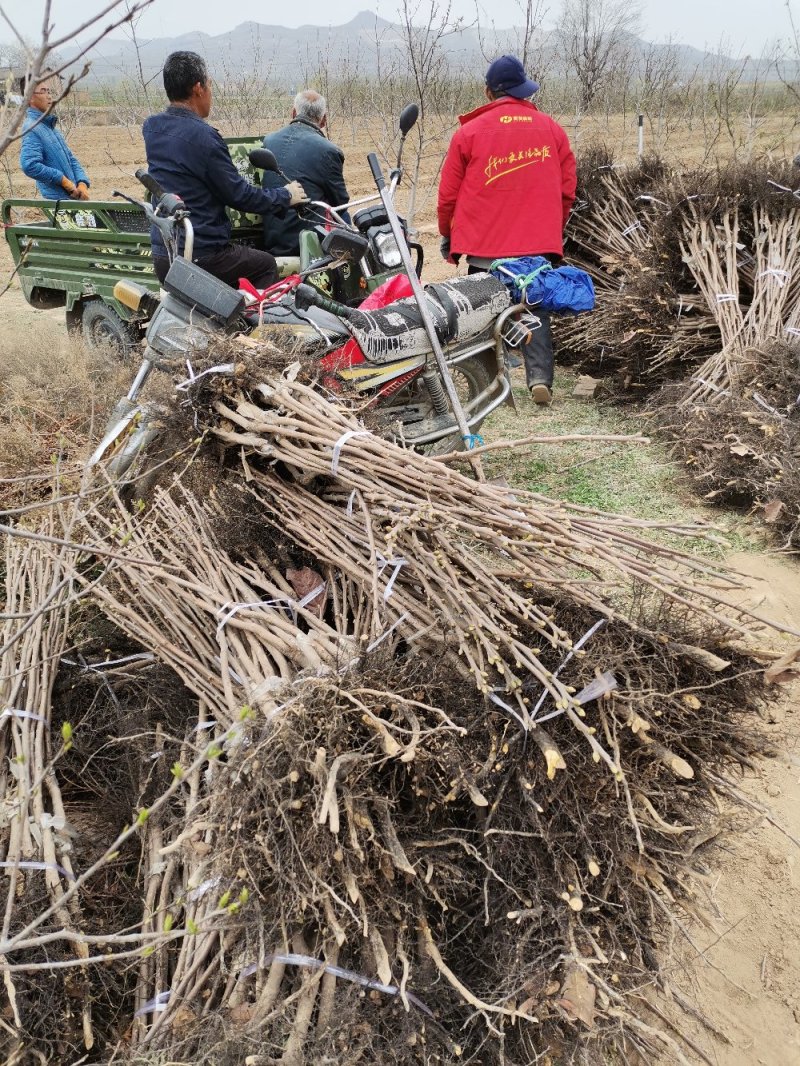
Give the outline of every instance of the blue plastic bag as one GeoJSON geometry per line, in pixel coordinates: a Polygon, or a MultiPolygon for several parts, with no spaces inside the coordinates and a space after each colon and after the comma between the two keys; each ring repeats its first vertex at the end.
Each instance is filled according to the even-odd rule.
{"type": "Polygon", "coordinates": [[[586,272],[575,267],[564,265],[556,268],[543,256],[502,259],[493,262],[489,272],[507,287],[515,302],[524,302],[551,312],[566,314],[577,314],[593,310],[595,304],[595,292],[591,277],[586,272]]]}

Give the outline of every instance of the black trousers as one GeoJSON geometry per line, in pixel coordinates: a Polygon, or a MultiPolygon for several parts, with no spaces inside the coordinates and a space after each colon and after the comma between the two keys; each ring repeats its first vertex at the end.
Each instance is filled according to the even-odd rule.
{"type": "MultiPolygon", "coordinates": [[[[275,283],[278,279],[278,270],[275,258],[268,252],[241,245],[230,243],[214,253],[194,257],[196,264],[235,289],[238,288],[239,278],[246,277],[257,289],[263,289],[275,283]]],[[[162,285],[169,268],[169,260],[162,256],[153,256],[153,264],[157,276],[162,285]]]]}
{"type": "MultiPolygon", "coordinates": [[[[550,317],[550,313],[539,308],[531,307],[531,313],[541,320],[541,326],[531,334],[530,340],[520,345],[519,349],[524,359],[526,374],[526,383],[529,388],[536,384],[544,384],[552,390],[554,375],[554,351],[550,317]]],[[[467,269],[470,274],[484,272],[478,267],[471,266],[467,269]]]]}

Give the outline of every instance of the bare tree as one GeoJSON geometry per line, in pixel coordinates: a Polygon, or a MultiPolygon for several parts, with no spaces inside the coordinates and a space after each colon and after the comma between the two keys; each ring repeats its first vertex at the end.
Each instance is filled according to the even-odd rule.
{"type": "Polygon", "coordinates": [[[563,0],[557,36],[565,68],[576,76],[578,83],[578,111],[583,114],[602,92],[622,63],[629,66],[632,41],[631,37],[638,31],[640,23],[640,7],[625,0],[563,0]]]}
{"type": "Polygon", "coordinates": [[[137,79],[148,111],[154,110],[149,95],[149,87],[158,75],[151,75],[148,79],[145,75],[142,62],[141,49],[137,31],[138,24],[142,13],[142,6],[134,3],[130,0],[124,0],[125,9],[130,13],[130,18],[123,30],[125,36],[129,38],[135,50],[137,79]]]}
{"type": "Polygon", "coordinates": [[[441,150],[443,137],[452,129],[453,88],[460,97],[460,79],[445,49],[446,39],[462,32],[466,27],[463,18],[453,18],[450,0],[443,4],[433,0],[401,0],[399,12],[401,33],[407,62],[420,110],[420,117],[416,128],[417,146],[413,180],[407,212],[408,223],[412,224],[416,206],[417,187],[423,155],[434,146],[441,150]]]}
{"type": "Polygon", "coordinates": [[[228,134],[235,136],[248,136],[261,127],[268,116],[272,119],[281,115],[281,100],[269,80],[274,59],[263,54],[260,36],[256,36],[251,44],[249,60],[246,64],[230,53],[230,58],[222,57],[217,61],[217,73],[214,79],[215,115],[228,134]]]}
{"type": "MultiPolygon", "coordinates": [[[[776,69],[778,78],[788,95],[796,113],[800,102],[800,31],[791,6],[790,0],[785,0],[789,31],[788,38],[781,42],[779,55],[776,64],[776,69]]],[[[799,124],[795,117],[794,128],[799,124]]]]}
{"type": "Polygon", "coordinates": [[[20,50],[20,58],[26,79],[21,107],[12,108],[5,102],[0,109],[0,157],[10,145],[22,136],[21,129],[25,114],[36,85],[44,77],[62,77],[68,69],[83,60],[82,69],[68,73],[62,80],[60,90],[51,100],[47,113],[53,109],[89,71],[90,64],[86,57],[99,42],[121,25],[131,22],[153,0],[137,0],[131,4],[123,0],[110,0],[98,11],[66,33],[57,34],[52,20],[52,0],[45,0],[39,40],[33,45],[26,41],[4,7],[0,3],[0,22],[4,23],[20,50]],[[78,53],[65,62],[58,59],[58,51],[85,34],[89,37],[80,43],[78,53]]]}
{"type": "Polygon", "coordinates": [[[497,55],[511,47],[520,59],[526,71],[534,76],[541,85],[544,53],[542,26],[549,9],[543,0],[515,0],[515,7],[519,13],[520,21],[515,23],[511,30],[511,41],[507,41],[508,33],[503,35],[498,31],[493,18],[488,18],[491,31],[488,35],[481,25],[481,19],[486,20],[487,14],[482,8],[478,7],[477,31],[481,52],[488,65],[497,55]]]}

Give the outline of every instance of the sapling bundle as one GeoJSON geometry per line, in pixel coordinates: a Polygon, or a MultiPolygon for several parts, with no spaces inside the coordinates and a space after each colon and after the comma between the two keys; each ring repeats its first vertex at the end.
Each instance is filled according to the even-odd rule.
{"type": "Polygon", "coordinates": [[[754,204],[748,224],[753,238],[743,241],[741,210],[735,203],[708,218],[692,205],[693,223],[682,243],[684,258],[708,307],[719,326],[721,346],[695,371],[680,402],[681,406],[719,401],[726,396],[739,395],[758,377],[767,347],[790,340],[798,333],[796,325],[800,295],[800,214],[792,203],[779,200],[774,204],[754,204]]]}
{"type": "MultiPolygon", "coordinates": [[[[634,623],[596,612],[598,592],[581,599],[570,581],[536,592],[548,610],[544,635],[502,598],[479,636],[454,627],[442,582],[415,609],[410,590],[441,571],[455,583],[454,559],[475,552],[472,534],[428,564],[424,514],[412,526],[417,548],[394,578],[374,568],[377,590],[359,572],[370,558],[345,556],[347,536],[333,541],[314,560],[329,599],[321,619],[261,556],[246,563],[229,556],[215,534],[215,509],[174,488],[134,517],[85,515],[86,542],[114,546],[109,579],[89,592],[109,618],[183,678],[201,702],[173,768],[178,790],[143,821],[141,934],[146,943],[132,1000],[131,1060],[211,1062],[258,1053],[284,1063],[353,1061],[338,1035],[347,1027],[362,1061],[416,1062],[425,1046],[449,1063],[488,1040],[488,1061],[500,1061],[496,1038],[523,1061],[579,1025],[591,1042],[613,1040],[619,1026],[644,1055],[665,1048],[675,1061],[686,1061],[678,1044],[627,1008],[623,989],[645,979],[653,906],[662,914],[684,873],[679,847],[706,822],[709,796],[701,771],[749,754],[745,720],[757,673],[734,651],[724,660],[700,649],[683,606],[659,608],[657,633],[649,627],[641,603],[634,623]],[[586,715],[583,731],[535,676],[522,685],[528,700],[487,700],[484,680],[459,664],[459,640],[478,649],[501,622],[541,643],[540,668],[586,715]],[[282,673],[272,653],[288,646],[280,621],[290,618],[319,652],[282,673]],[[537,730],[521,718],[532,709],[548,719],[546,736],[559,764],[542,759],[537,730]],[[387,611],[414,611],[397,626],[387,611]],[[615,766],[595,756],[593,737],[615,766]]],[[[411,456],[395,487],[379,476],[382,461],[396,448],[367,436],[330,471],[333,449],[309,430],[316,415],[325,413],[333,448],[342,413],[295,383],[269,392],[283,430],[272,438],[282,466],[309,475],[322,455],[345,535],[351,478],[360,478],[361,514],[384,558],[388,514],[402,516],[419,474],[429,474],[420,498],[456,536],[459,490],[478,485],[432,461],[411,456]],[[376,467],[374,490],[363,480],[376,467]]],[[[296,481],[266,478],[252,425],[247,484],[263,498],[258,511],[283,531],[274,552],[309,558],[286,502],[295,494],[310,526],[311,494],[296,481]]],[[[319,483],[313,544],[335,535],[319,483]]],[[[494,560],[498,572],[520,568],[511,536],[494,560]]],[[[476,500],[473,526],[511,523],[514,515],[490,516],[476,500]]],[[[534,521],[530,501],[522,494],[515,502],[530,533],[534,521]]],[[[570,531],[570,565],[581,565],[576,531],[570,531]]],[[[409,548],[398,532],[391,551],[409,548]]],[[[620,547],[633,532],[619,524],[620,547]]]]}
{"type": "MultiPolygon", "coordinates": [[[[679,405],[687,386],[671,386],[653,402],[653,421],[683,462],[685,473],[694,489],[710,503],[746,509],[762,520],[781,546],[795,551],[800,543],[800,385],[800,355],[797,348],[778,340],[748,351],[751,379],[742,392],[715,397],[708,402],[698,402],[689,407],[679,405]]],[[[744,363],[738,360],[737,371],[741,373],[744,363]]]]}
{"type": "MultiPolygon", "coordinates": [[[[20,953],[46,971],[48,961],[77,953],[79,958],[89,956],[79,937],[83,924],[79,899],[67,893],[75,879],[71,838],[57,773],[57,758],[72,744],[69,724],[60,736],[52,730],[51,695],[67,635],[72,588],[63,558],[41,543],[8,537],[4,548],[4,620],[0,636],[0,785],[3,833],[0,855],[5,894],[0,942],[10,944],[35,914],[49,913],[52,927],[63,931],[43,939],[20,943],[20,953]]],[[[54,1020],[31,1016],[30,1000],[36,996],[36,973],[16,973],[13,965],[21,954],[5,951],[0,962],[9,1011],[5,1025],[15,1054],[25,1048],[27,1033],[54,1020]]],[[[71,991],[81,993],[83,1004],[48,1041],[51,1052],[65,1053],[77,1039],[90,1049],[94,1042],[92,1007],[84,973],[71,982],[71,991]]],[[[45,536],[61,529],[52,517],[42,525],[45,536]]],[[[64,976],[57,974],[48,979],[65,989],[64,976]]]]}
{"type": "Polygon", "coordinates": [[[800,317],[800,217],[791,190],[769,182],[735,193],[731,190],[712,205],[698,199],[686,205],[687,231],[682,243],[684,258],[719,329],[720,344],[684,385],[665,392],[654,404],[654,417],[684,460],[693,483],[707,500],[755,509],[787,547],[797,547],[800,521],[800,476],[797,439],[800,414],[800,317]]]}
{"type": "Polygon", "coordinates": [[[609,169],[602,181],[594,181],[567,226],[567,254],[576,253],[599,282],[598,308],[593,314],[559,324],[559,332],[570,356],[582,370],[614,374],[626,387],[651,388],[695,368],[692,397],[719,395],[729,375],[747,374],[748,348],[776,337],[791,338],[797,293],[796,254],[798,218],[787,168],[778,164],[681,172],[657,168],[609,169]],[[633,242],[624,250],[622,240],[633,242]]]}
{"type": "MultiPolygon", "coordinates": [[[[51,508],[51,540],[37,544],[48,567],[45,588],[81,596],[81,618],[69,619],[62,604],[51,642],[33,656],[62,670],[54,721],[74,721],[73,749],[59,758],[65,810],[88,792],[121,814],[97,835],[63,894],[72,924],[53,931],[42,908],[22,913],[4,943],[10,981],[38,972],[42,952],[57,942],[59,968],[116,991],[115,1013],[103,993],[90,1030],[75,1025],[71,982],[59,986],[49,1008],[61,1058],[92,1053],[129,1063],[377,1062],[531,1061],[548,1046],[578,1047],[592,1055],[618,1043],[685,1063],[685,1043],[641,1016],[626,993],[645,984],[669,985],[652,956],[658,930],[681,924],[676,902],[698,861],[694,851],[716,809],[712,791],[759,746],[752,726],[762,670],[743,648],[765,624],[740,606],[733,578],[659,538],[693,534],[692,527],[636,521],[473,480],[456,469],[463,456],[440,463],[389,443],[290,371],[260,370],[252,347],[240,373],[200,377],[188,391],[187,435],[205,442],[190,463],[184,438],[148,499],[123,505],[101,469],[62,530],[51,508]]],[[[30,609],[19,600],[8,623],[13,637],[30,609]]],[[[19,1033],[50,1043],[23,1017],[19,1033]]]]}

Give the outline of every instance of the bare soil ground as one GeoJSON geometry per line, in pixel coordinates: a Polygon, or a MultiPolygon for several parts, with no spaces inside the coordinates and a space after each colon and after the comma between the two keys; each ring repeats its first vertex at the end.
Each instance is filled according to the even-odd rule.
{"type": "MultiPolygon", "coordinates": [[[[756,803],[767,805],[781,833],[770,820],[755,812],[748,831],[726,830],[723,812],[720,834],[702,856],[709,874],[704,885],[707,899],[698,899],[697,916],[687,928],[688,940],[675,945],[673,980],[719,1032],[715,1038],[704,1025],[681,1016],[679,1023],[704,1052],[706,1062],[719,1066],[800,1066],[800,842],[800,710],[797,689],[771,705],[766,728],[774,735],[776,755],[747,776],[741,787],[756,803]]],[[[70,143],[92,177],[94,191],[106,198],[114,187],[133,194],[140,192],[132,172],[145,161],[140,136],[136,129],[86,126],[71,133],[70,143]]],[[[800,625],[800,563],[789,557],[747,552],[732,556],[728,561],[748,577],[749,597],[766,614],[800,625]]],[[[31,333],[57,348],[64,343],[64,311],[34,312],[25,302],[15,281],[0,300],[0,319],[5,330],[13,330],[23,347],[31,333]]],[[[432,280],[452,273],[438,255],[433,193],[434,159],[423,170],[419,212],[416,221],[427,251],[426,276],[432,280]]],[[[365,154],[372,147],[366,134],[351,144],[344,128],[339,138],[348,153],[346,176],[352,196],[372,192],[365,154]]],[[[779,121],[763,120],[753,132],[753,143],[785,155],[794,151],[792,116],[779,121]]],[[[631,123],[620,121],[606,132],[607,142],[630,154],[634,143],[631,123]]],[[[33,195],[32,184],[16,171],[13,157],[8,178],[14,196],[33,195]]],[[[538,413],[523,400],[517,436],[523,436],[538,413]]],[[[0,290],[12,264],[5,244],[0,247],[0,290]]],[[[685,142],[682,149],[694,159],[702,158],[704,143],[699,137],[696,144],[685,142]]],[[[603,134],[585,130],[580,137],[603,134]]]]}
{"type": "MultiPolygon", "coordinates": [[[[705,1050],[713,1066],[797,1066],[800,1062],[800,916],[798,905],[800,885],[800,684],[778,696],[768,710],[766,728],[774,738],[776,752],[743,780],[742,791],[756,803],[769,809],[769,818],[754,811],[748,829],[725,830],[724,811],[720,821],[722,831],[704,857],[709,874],[704,887],[707,901],[687,931],[692,943],[682,938],[675,945],[674,982],[713,1024],[720,1035],[714,1036],[702,1024],[682,1016],[681,1027],[705,1050]]],[[[726,561],[748,579],[747,602],[770,616],[797,626],[800,621],[800,563],[788,557],[738,552],[726,561]]]]}

